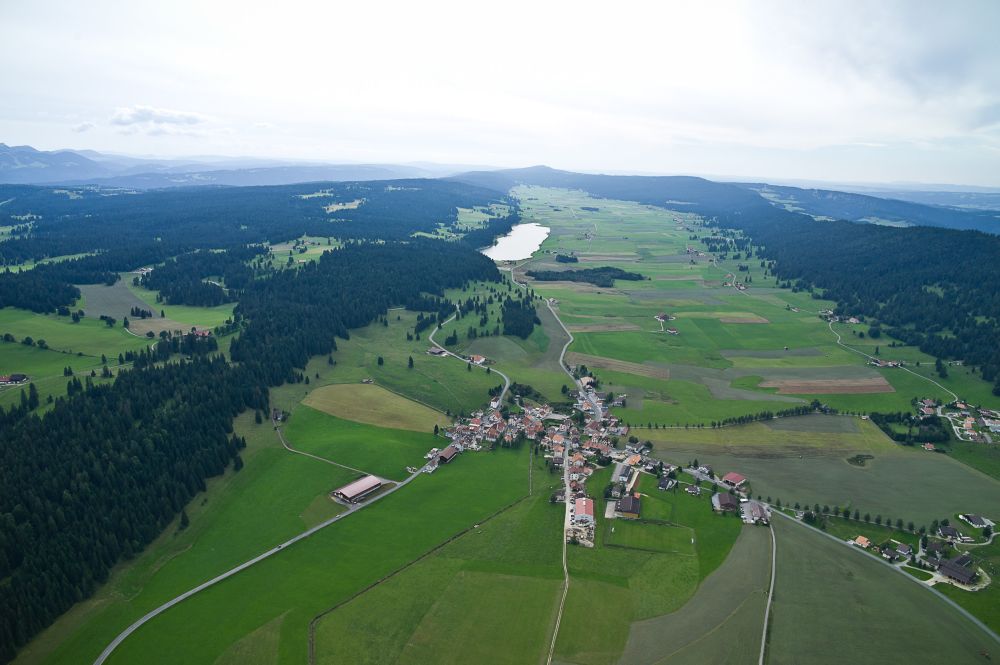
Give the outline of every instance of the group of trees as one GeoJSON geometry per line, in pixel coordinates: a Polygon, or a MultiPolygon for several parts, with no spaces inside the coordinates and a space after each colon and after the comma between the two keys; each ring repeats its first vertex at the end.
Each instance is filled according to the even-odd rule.
{"type": "Polygon", "coordinates": [[[542,271],[528,270],[526,275],[538,281],[567,281],[591,283],[596,286],[609,288],[613,287],[615,279],[634,281],[645,280],[644,276],[638,273],[628,272],[618,268],[603,267],[561,271],[542,271]]]}
{"type": "Polygon", "coordinates": [[[531,334],[535,325],[542,323],[537,315],[533,299],[530,295],[526,294],[516,299],[508,296],[502,306],[502,314],[503,334],[516,336],[525,339],[531,334]]]}
{"type": "Polygon", "coordinates": [[[255,280],[257,276],[273,269],[251,268],[251,262],[257,257],[267,253],[266,248],[260,245],[250,245],[222,251],[197,251],[183,254],[165,261],[161,266],[137,279],[143,287],[160,292],[157,298],[169,304],[201,306],[215,306],[236,300],[239,293],[255,280]],[[225,289],[218,283],[206,280],[211,277],[221,278],[225,285],[225,289]]]}

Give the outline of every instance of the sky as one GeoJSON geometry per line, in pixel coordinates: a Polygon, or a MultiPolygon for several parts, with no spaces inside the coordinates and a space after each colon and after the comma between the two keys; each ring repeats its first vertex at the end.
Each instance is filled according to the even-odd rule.
{"type": "Polygon", "coordinates": [[[74,2],[0,0],[0,142],[46,149],[71,148],[157,156],[221,155],[338,162],[400,163],[422,161],[514,167],[541,164],[573,170],[865,182],[913,182],[1000,186],[1000,1],[823,2],[773,1],[662,2],[512,1],[498,2],[256,2],[250,1],[74,2]]]}

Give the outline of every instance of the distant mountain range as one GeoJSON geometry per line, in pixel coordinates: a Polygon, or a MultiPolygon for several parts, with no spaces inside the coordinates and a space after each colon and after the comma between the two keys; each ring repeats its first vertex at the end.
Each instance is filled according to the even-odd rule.
{"type": "Polygon", "coordinates": [[[408,164],[322,164],[248,158],[204,157],[173,159],[134,157],[83,150],[41,151],[29,146],[10,146],[0,143],[0,183],[76,186],[93,185],[102,187],[145,190],[197,186],[255,186],[327,181],[361,181],[451,177],[502,190],[520,182],[556,187],[580,187],[599,195],[642,201],[651,182],[667,191],[676,191],[676,205],[684,206],[685,196],[702,201],[711,210],[711,202],[746,205],[767,201],[769,205],[821,219],[842,219],[856,222],[900,226],[930,226],[1000,233],[1000,192],[977,187],[963,192],[951,187],[937,191],[921,191],[910,186],[885,191],[845,186],[849,191],[797,187],[762,183],[721,182],[686,176],[635,176],[627,178],[566,172],[545,167],[499,170],[484,166],[472,172],[468,166],[426,163],[408,164]]]}
{"type": "Polygon", "coordinates": [[[446,176],[470,168],[466,166],[429,164],[409,165],[374,164],[320,164],[244,158],[149,159],[101,153],[89,150],[41,151],[29,146],[10,146],[0,143],[0,183],[14,184],[91,185],[113,188],[146,189],[198,186],[234,186],[277,185],[317,181],[364,181],[446,176]]]}

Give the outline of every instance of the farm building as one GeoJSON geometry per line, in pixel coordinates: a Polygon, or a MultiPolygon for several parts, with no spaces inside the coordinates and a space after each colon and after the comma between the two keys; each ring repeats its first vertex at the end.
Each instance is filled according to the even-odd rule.
{"type": "Polygon", "coordinates": [[[622,497],[616,502],[616,511],[626,518],[633,519],[639,519],[641,511],[641,506],[639,497],[634,495],[629,494],[622,497]]]}
{"type": "Polygon", "coordinates": [[[992,526],[992,523],[981,516],[976,514],[963,514],[958,517],[972,526],[978,528],[984,528],[989,525],[992,526]]]}
{"type": "Polygon", "coordinates": [[[679,330],[674,327],[668,327],[666,330],[667,333],[673,335],[679,335],[679,330]]]}
{"type": "Polygon", "coordinates": [[[8,375],[0,375],[0,385],[11,385],[23,383],[28,380],[28,376],[21,373],[16,373],[8,375]]]}
{"type": "Polygon", "coordinates": [[[438,454],[438,464],[446,464],[453,460],[454,458],[459,452],[458,448],[454,445],[449,445],[438,454]]]}
{"type": "Polygon", "coordinates": [[[949,539],[958,539],[960,536],[959,532],[954,527],[948,526],[939,526],[938,532],[941,537],[949,539]]]}
{"type": "Polygon", "coordinates": [[[592,499],[588,498],[579,498],[575,500],[574,520],[579,523],[594,524],[594,503],[592,499]]]}
{"type": "Polygon", "coordinates": [[[380,479],[372,475],[368,475],[336,490],[332,493],[334,497],[351,503],[356,503],[381,487],[382,483],[380,479]]]}
{"type": "Polygon", "coordinates": [[[734,496],[727,493],[716,493],[712,498],[713,507],[720,512],[733,512],[739,510],[740,504],[738,499],[734,496]]]}
{"type": "Polygon", "coordinates": [[[722,478],[723,483],[733,488],[738,488],[747,482],[747,478],[740,474],[731,471],[722,478]]]}
{"type": "Polygon", "coordinates": [[[976,570],[970,566],[972,559],[967,555],[961,555],[952,559],[946,560],[941,563],[938,568],[939,573],[961,584],[971,584],[975,579],[977,575],[976,570]]]}

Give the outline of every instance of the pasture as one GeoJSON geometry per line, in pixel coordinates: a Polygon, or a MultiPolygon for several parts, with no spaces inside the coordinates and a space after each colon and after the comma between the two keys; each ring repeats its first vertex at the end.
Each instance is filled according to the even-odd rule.
{"type": "MultiPolygon", "coordinates": [[[[645,473],[640,479],[639,490],[642,494],[643,516],[670,524],[647,524],[605,519],[602,489],[610,478],[611,468],[596,472],[587,484],[595,496],[598,540],[593,549],[574,547],[569,550],[571,583],[556,649],[556,661],[589,665],[618,662],[628,642],[630,630],[635,622],[664,616],[681,609],[694,595],[702,581],[723,564],[741,530],[739,519],[714,514],[707,496],[695,498],[685,493],[663,492],[656,490],[656,478],[645,473]],[[601,616],[601,630],[594,630],[594,616],[601,616]]],[[[655,640],[653,648],[667,649],[671,645],[655,640]]]]}
{"type": "Polygon", "coordinates": [[[904,575],[847,546],[839,545],[819,533],[777,517],[773,526],[777,542],[777,575],[767,650],[767,663],[776,665],[816,662],[817,654],[822,654],[822,662],[876,662],[887,661],[983,663],[982,650],[995,651],[996,643],[942,601],[904,575]],[[877,635],[872,636],[873,622],[877,622],[877,635]]]}
{"type": "Polygon", "coordinates": [[[423,466],[424,454],[434,447],[443,448],[447,443],[447,439],[436,437],[428,430],[423,432],[377,427],[332,416],[302,404],[294,410],[284,428],[285,439],[295,448],[379,476],[401,481],[408,475],[406,466],[423,466]]]}
{"type": "Polygon", "coordinates": [[[632,624],[621,662],[641,665],[717,662],[749,665],[756,663],[763,625],[763,619],[770,574],[770,535],[766,528],[745,528],[740,533],[727,560],[701,584],[692,598],[680,610],[632,624]]]}
{"type": "MultiPolygon", "coordinates": [[[[257,654],[264,661],[303,662],[307,657],[307,634],[309,622],[322,612],[346,600],[380,578],[404,566],[441,543],[527,494],[527,450],[463,455],[455,463],[441,468],[432,476],[422,476],[406,487],[249,569],[189,599],[139,629],[110,657],[110,663],[161,662],[212,663],[234,645],[280,616],[282,625],[276,652],[257,654]],[[492,491],[483,493],[482,486],[488,483],[492,491]]],[[[90,651],[76,653],[76,657],[92,657],[90,651]]]]}
{"type": "Polygon", "coordinates": [[[377,663],[485,662],[518,664],[544,662],[561,589],[560,538],[562,507],[548,504],[546,492],[539,492],[477,527],[412,566],[322,617],[316,627],[316,660],[317,664],[350,662],[373,665],[377,663]]]}
{"type": "MultiPolygon", "coordinates": [[[[205,328],[213,328],[223,324],[232,318],[235,302],[211,307],[204,307],[181,305],[170,305],[156,301],[158,293],[139,286],[131,285],[131,274],[125,274],[119,284],[123,285],[152,311],[158,316],[162,311],[165,318],[178,323],[186,330],[192,327],[205,328]]],[[[156,319],[147,319],[146,324],[151,325],[156,319]]]]}
{"type": "Polygon", "coordinates": [[[947,456],[894,444],[869,422],[843,417],[806,416],[721,429],[684,429],[636,430],[636,436],[654,441],[655,456],[676,464],[686,464],[694,459],[713,467],[717,473],[738,472],[749,478],[753,494],[782,500],[784,504],[822,505],[857,508],[863,513],[915,522],[918,527],[957,512],[977,512],[990,514],[993,506],[1000,505],[1000,482],[947,456]],[[860,453],[874,456],[862,467],[849,464],[847,458],[860,453]],[[858,426],[857,432],[815,430],[848,427],[851,422],[858,426]]]}
{"type": "Polygon", "coordinates": [[[305,405],[339,418],[388,428],[412,430],[426,433],[432,430],[435,426],[444,427],[450,424],[448,419],[440,412],[401,396],[375,384],[333,384],[316,388],[302,401],[305,405]]]}

